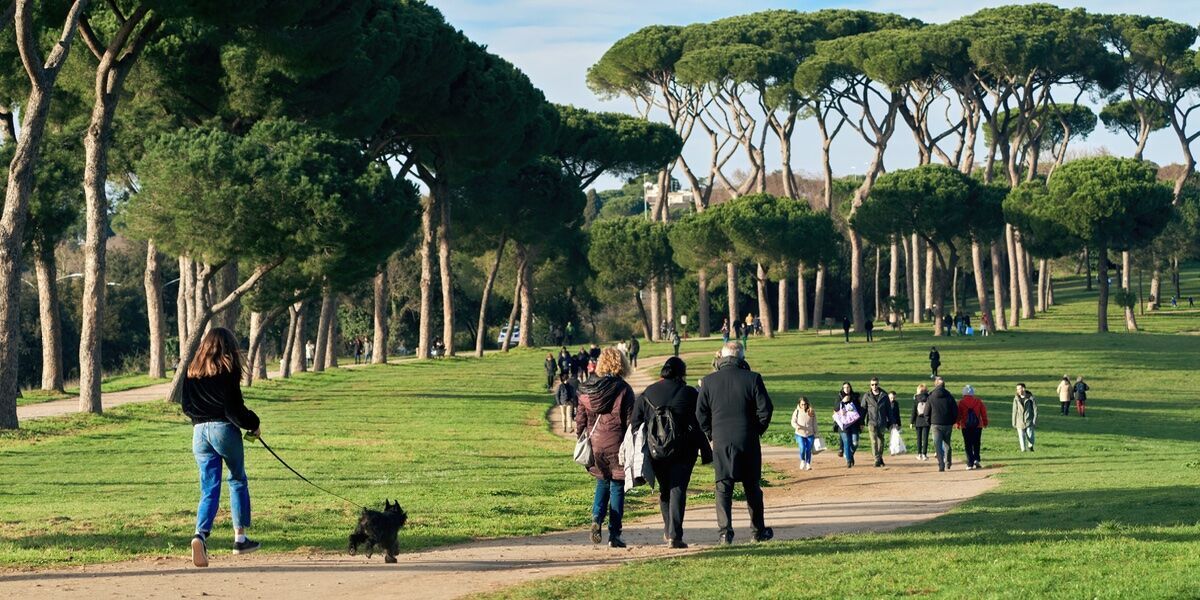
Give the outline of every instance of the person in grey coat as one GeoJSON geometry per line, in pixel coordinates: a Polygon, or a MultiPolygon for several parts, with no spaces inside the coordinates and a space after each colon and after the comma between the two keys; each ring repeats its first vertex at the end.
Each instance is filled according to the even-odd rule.
{"type": "Polygon", "coordinates": [[[722,347],[716,371],[704,377],[701,381],[696,413],[699,425],[712,444],[714,462],[716,507],[720,544],[731,544],[734,536],[731,513],[734,482],[742,482],[749,510],[754,541],[765,541],[773,538],[773,530],[765,525],[763,498],[760,483],[762,458],[760,438],[770,424],[773,406],[760,375],[744,366],[742,346],[737,342],[730,342],[722,347]]]}
{"type": "Polygon", "coordinates": [[[1037,418],[1037,410],[1036,401],[1032,393],[1027,390],[1024,382],[1016,385],[1016,392],[1014,396],[1012,410],[1012,426],[1017,430],[1020,449],[1024,453],[1028,447],[1029,452],[1034,452],[1034,430],[1037,418]]]}

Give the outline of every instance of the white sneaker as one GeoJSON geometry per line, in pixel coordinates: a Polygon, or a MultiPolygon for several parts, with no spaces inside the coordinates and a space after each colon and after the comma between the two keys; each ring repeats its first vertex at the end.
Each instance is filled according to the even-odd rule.
{"type": "Polygon", "coordinates": [[[806,463],[806,470],[812,471],[812,467],[811,463],[806,463]]]}

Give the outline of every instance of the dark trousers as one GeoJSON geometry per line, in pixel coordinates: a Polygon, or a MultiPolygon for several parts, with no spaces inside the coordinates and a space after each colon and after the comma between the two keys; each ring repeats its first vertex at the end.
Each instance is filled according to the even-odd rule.
{"type": "Polygon", "coordinates": [[[1069,415],[1070,405],[1070,401],[1066,402],[1060,402],[1061,414],[1065,416],[1069,415]]]}
{"type": "Polygon", "coordinates": [[[629,355],[631,364],[632,367],[637,367],[638,365],[638,354],[636,353],[632,353],[629,355]]]}
{"type": "Polygon", "coordinates": [[[939,467],[948,467],[952,461],[951,436],[953,425],[932,425],[932,429],[935,451],[939,467]]]}
{"type": "Polygon", "coordinates": [[[964,428],[962,432],[967,460],[968,465],[979,465],[980,461],[980,451],[982,428],[964,428]]]}
{"type": "Polygon", "coordinates": [[[917,435],[917,454],[923,456],[927,455],[928,443],[929,443],[930,429],[928,426],[920,426],[915,428],[917,435]]]}
{"type": "Polygon", "coordinates": [[[866,336],[866,341],[870,342],[873,341],[873,333],[871,329],[867,329],[865,330],[866,336]]]}
{"type": "Polygon", "coordinates": [[[849,337],[850,331],[849,329],[844,329],[845,342],[849,342],[850,341],[849,337]]]}
{"type": "MultiPolygon", "coordinates": [[[[716,481],[715,490],[716,510],[719,533],[723,535],[732,535],[733,531],[731,511],[734,485],[737,482],[733,479],[723,479],[716,481]]],[[[743,478],[741,482],[743,486],[752,526],[755,532],[760,532],[765,529],[763,495],[757,477],[743,478]]]]}
{"type": "Polygon", "coordinates": [[[882,454],[887,445],[885,440],[885,436],[888,430],[887,428],[879,428],[872,425],[869,427],[871,438],[872,451],[876,462],[882,461],[882,454]]]}
{"type": "Polygon", "coordinates": [[[664,524],[664,532],[668,539],[675,541],[683,541],[683,523],[686,507],[686,501],[687,491],[695,463],[694,455],[691,460],[681,461],[651,461],[655,476],[659,486],[659,505],[664,524]]]}

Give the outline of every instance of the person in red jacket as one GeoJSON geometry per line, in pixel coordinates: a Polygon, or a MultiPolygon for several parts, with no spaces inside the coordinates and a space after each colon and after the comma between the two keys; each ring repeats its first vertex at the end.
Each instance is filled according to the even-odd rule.
{"type": "Polygon", "coordinates": [[[980,450],[982,429],[988,427],[988,420],[986,407],[982,401],[975,396],[975,390],[972,386],[968,385],[963,388],[963,395],[958,404],[958,417],[956,425],[962,432],[967,460],[967,470],[982,469],[980,462],[980,450]]]}

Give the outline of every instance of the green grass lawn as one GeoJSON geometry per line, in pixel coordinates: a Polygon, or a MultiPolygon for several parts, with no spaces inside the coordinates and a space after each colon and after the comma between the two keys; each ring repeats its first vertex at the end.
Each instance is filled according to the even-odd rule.
{"type": "MultiPolygon", "coordinates": [[[[511,355],[335,370],[268,382],[246,390],[247,403],[262,416],[264,438],[295,468],[319,483],[360,502],[380,506],[385,499],[398,499],[411,516],[401,543],[408,550],[481,537],[527,535],[584,525],[589,518],[593,480],[569,459],[570,443],[549,434],[542,418],[551,398],[539,389],[540,352],[515,351],[511,355]]],[[[26,422],[19,431],[0,434],[0,566],[43,566],[99,562],[182,551],[193,530],[198,483],[191,445],[191,425],[175,406],[156,402],[115,408],[101,416],[83,415],[26,422]]],[[[358,511],[305,485],[258,447],[246,449],[254,514],[253,534],[270,552],[312,547],[341,551],[358,511]]],[[[226,499],[214,535],[229,524],[226,499]]],[[[635,499],[633,514],[646,512],[635,499]]]]}
{"type": "MultiPolygon", "coordinates": [[[[103,378],[101,385],[101,393],[114,393],[169,382],[171,378],[153,378],[143,374],[125,374],[111,376],[103,378]]],[[[76,397],[79,392],[78,387],[67,387],[64,393],[51,392],[40,390],[22,390],[22,397],[18,399],[18,405],[33,404],[76,397]]]]}
{"type": "MultiPolygon", "coordinates": [[[[1200,397],[1194,391],[1200,336],[1137,333],[1090,334],[1095,320],[1094,295],[1084,293],[1082,282],[1064,281],[1059,288],[1060,307],[1025,324],[1020,331],[989,338],[931,338],[925,330],[883,334],[877,344],[843,343],[841,336],[787,335],[774,340],[751,339],[748,362],[762,373],[779,412],[767,436],[775,443],[792,443],[786,416],[801,393],[817,406],[821,430],[831,440],[829,423],[836,391],[844,379],[862,391],[871,375],[879,375],[885,388],[898,390],[906,422],[916,384],[928,381],[927,353],[932,343],[939,347],[949,388],[958,396],[964,384],[973,384],[988,406],[991,425],[982,438],[984,466],[1000,470],[1001,486],[930,522],[884,534],[859,534],[709,551],[692,557],[633,564],[580,577],[554,579],[501,593],[499,597],[596,597],[672,598],[933,596],[937,597],[1200,598],[1200,397]],[[1024,381],[1040,399],[1036,454],[1020,454],[1010,420],[1013,386],[1024,381]],[[1063,373],[1083,374],[1092,387],[1087,418],[1059,416],[1054,387],[1063,373]]],[[[1200,314],[1168,309],[1138,321],[1148,331],[1185,331],[1200,327],[1200,314]]],[[[1114,329],[1124,329],[1119,313],[1114,311],[1114,329]]],[[[961,466],[961,439],[956,432],[955,446],[961,466]]],[[[905,430],[910,451],[916,440],[905,430]]]]}

